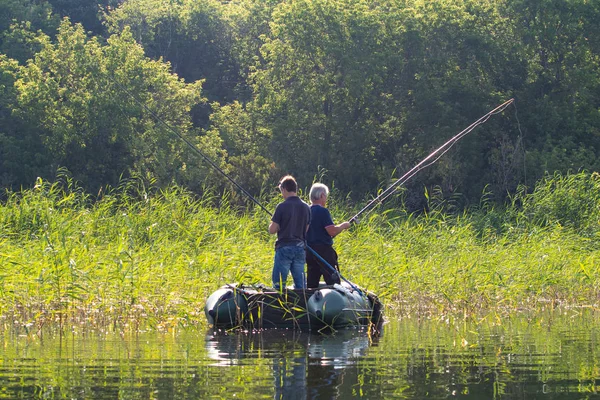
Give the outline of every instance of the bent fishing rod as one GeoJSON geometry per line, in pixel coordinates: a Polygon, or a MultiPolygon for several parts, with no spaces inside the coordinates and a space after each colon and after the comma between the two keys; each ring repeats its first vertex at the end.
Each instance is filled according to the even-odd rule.
{"type": "MultiPolygon", "coordinates": [[[[254,197],[240,185],[212,160],[179,132],[156,114],[147,106],[139,100],[136,96],[131,93],[123,86],[114,79],[111,79],[116,85],[154,118],[164,126],[173,134],[182,141],[198,155],[202,158],[212,167],[222,175],[238,189],[270,216],[274,214],[265,207],[254,197]]],[[[341,272],[332,266],[312,248],[306,245],[306,248],[333,273],[338,275],[343,280],[348,283],[351,287],[362,295],[362,291],[355,285],[346,278],[342,276],[341,272]]]]}
{"type": "Polygon", "coordinates": [[[372,200],[355,215],[350,220],[351,223],[358,223],[358,217],[362,214],[367,211],[371,212],[376,206],[381,204],[395,192],[399,186],[404,184],[418,172],[432,165],[448,151],[455,144],[466,135],[472,131],[478,126],[484,123],[493,115],[500,113],[505,110],[508,106],[514,102],[514,98],[511,98],[481,117],[430,154],[406,173],[374,199],[372,200]]]}

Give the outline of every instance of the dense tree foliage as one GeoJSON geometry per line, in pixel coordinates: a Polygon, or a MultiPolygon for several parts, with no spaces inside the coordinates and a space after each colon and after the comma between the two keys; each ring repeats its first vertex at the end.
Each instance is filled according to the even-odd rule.
{"type": "Polygon", "coordinates": [[[514,96],[516,106],[493,118],[410,182],[412,197],[422,195],[424,186],[438,186],[444,194],[464,203],[478,199],[485,186],[500,199],[523,183],[531,185],[547,172],[600,168],[600,3],[581,0],[447,0],[431,2],[419,0],[241,0],[228,2],[216,0],[106,0],[93,6],[80,0],[11,0],[1,5],[0,72],[0,176],[4,186],[31,185],[36,176],[49,176],[57,167],[66,166],[83,185],[94,190],[132,172],[168,184],[175,181],[197,190],[211,181],[210,171],[154,114],[191,140],[254,194],[286,172],[297,175],[304,187],[317,175],[358,199],[406,171],[441,144],[500,103],[514,96]]]}
{"type": "Polygon", "coordinates": [[[113,9],[120,4],[123,0],[97,0],[93,1],[85,0],[48,0],[55,13],[61,16],[65,16],[75,23],[81,23],[86,31],[96,34],[101,34],[105,32],[103,21],[103,14],[113,9]]]}
{"type": "Polygon", "coordinates": [[[52,14],[51,6],[45,2],[39,2],[31,0],[7,0],[0,2],[0,53],[4,54],[23,63],[28,59],[32,57],[35,52],[39,51],[40,47],[36,45],[35,40],[27,31],[36,31],[40,30],[50,35],[54,35],[59,24],[59,18],[52,14]],[[26,32],[21,28],[26,27],[26,32]]]}
{"type": "Polygon", "coordinates": [[[105,184],[116,184],[124,172],[151,176],[164,184],[181,179],[193,186],[207,175],[205,166],[189,159],[191,154],[185,151],[177,137],[161,121],[170,126],[176,126],[181,135],[190,136],[200,149],[218,158],[221,147],[218,137],[199,134],[192,126],[189,112],[192,106],[201,101],[201,81],[187,85],[169,71],[169,65],[146,58],[141,47],[134,41],[128,29],[109,38],[104,46],[96,39],[87,38],[81,26],[75,27],[66,19],[61,26],[54,42],[47,37],[41,36],[42,49],[23,67],[7,60],[2,65],[7,80],[4,110],[21,125],[18,129],[13,129],[2,137],[11,148],[3,145],[4,175],[8,183],[18,184],[23,164],[29,171],[39,165],[41,174],[47,174],[59,167],[66,167],[89,188],[97,188],[105,184]],[[39,148],[39,157],[24,157],[33,148],[39,148]]]}

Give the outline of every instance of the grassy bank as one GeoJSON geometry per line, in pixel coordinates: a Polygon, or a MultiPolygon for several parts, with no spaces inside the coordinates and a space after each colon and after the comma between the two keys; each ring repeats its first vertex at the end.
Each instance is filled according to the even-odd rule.
{"type": "MultiPolygon", "coordinates": [[[[138,181],[129,181],[94,201],[67,182],[49,183],[41,182],[33,189],[11,194],[0,206],[0,311],[4,328],[15,326],[35,331],[46,325],[104,330],[171,329],[181,325],[205,325],[203,310],[205,298],[218,287],[229,282],[270,283],[274,238],[266,232],[269,216],[259,209],[241,213],[228,207],[229,201],[208,196],[198,199],[178,188],[162,191],[149,191],[138,181]]],[[[378,210],[336,239],[343,276],[381,296],[389,316],[429,318],[481,318],[486,316],[499,319],[517,312],[537,312],[560,307],[598,308],[600,260],[600,185],[597,175],[583,174],[550,177],[529,194],[518,193],[510,204],[500,210],[483,201],[477,208],[459,215],[446,213],[443,202],[432,202],[429,213],[417,217],[404,214],[401,209],[378,210]]],[[[349,216],[353,210],[332,203],[333,218],[339,221],[349,216]]],[[[268,207],[272,209],[279,198],[273,197],[268,207]]]]}

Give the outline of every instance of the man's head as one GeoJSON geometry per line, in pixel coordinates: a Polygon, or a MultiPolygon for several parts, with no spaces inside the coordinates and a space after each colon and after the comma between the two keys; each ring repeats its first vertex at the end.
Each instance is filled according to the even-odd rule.
{"type": "Polygon", "coordinates": [[[282,177],[279,183],[279,189],[283,191],[284,190],[287,192],[296,194],[297,190],[297,183],[294,177],[290,175],[285,175],[287,176],[282,177]]]}
{"type": "Polygon", "coordinates": [[[316,183],[311,186],[310,192],[310,197],[311,203],[316,204],[320,204],[322,201],[322,205],[324,205],[326,201],[327,197],[329,193],[329,190],[327,186],[321,183],[316,183]]]}

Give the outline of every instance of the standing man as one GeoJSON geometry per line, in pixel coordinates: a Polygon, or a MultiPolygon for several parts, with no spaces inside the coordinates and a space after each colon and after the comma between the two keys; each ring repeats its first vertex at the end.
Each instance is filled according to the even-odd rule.
{"type": "Polygon", "coordinates": [[[293,176],[287,175],[280,180],[279,187],[284,201],[277,206],[269,227],[269,234],[277,234],[277,240],[275,244],[275,255],[272,276],[274,288],[279,290],[285,288],[287,276],[291,272],[296,290],[305,287],[304,265],[306,261],[305,253],[306,235],[311,215],[309,206],[297,196],[297,184],[293,176]]]}
{"type": "Polygon", "coordinates": [[[344,222],[339,225],[334,224],[329,210],[325,207],[329,191],[328,187],[321,183],[316,183],[312,185],[310,192],[311,209],[311,221],[307,236],[307,242],[308,246],[322,257],[332,268],[326,265],[314,255],[310,249],[306,249],[307,273],[307,288],[318,288],[321,275],[323,276],[327,285],[340,284],[340,279],[338,261],[338,255],[332,246],[334,237],[344,230],[350,228],[350,222],[344,222]],[[336,271],[332,270],[334,267],[336,271]]]}

